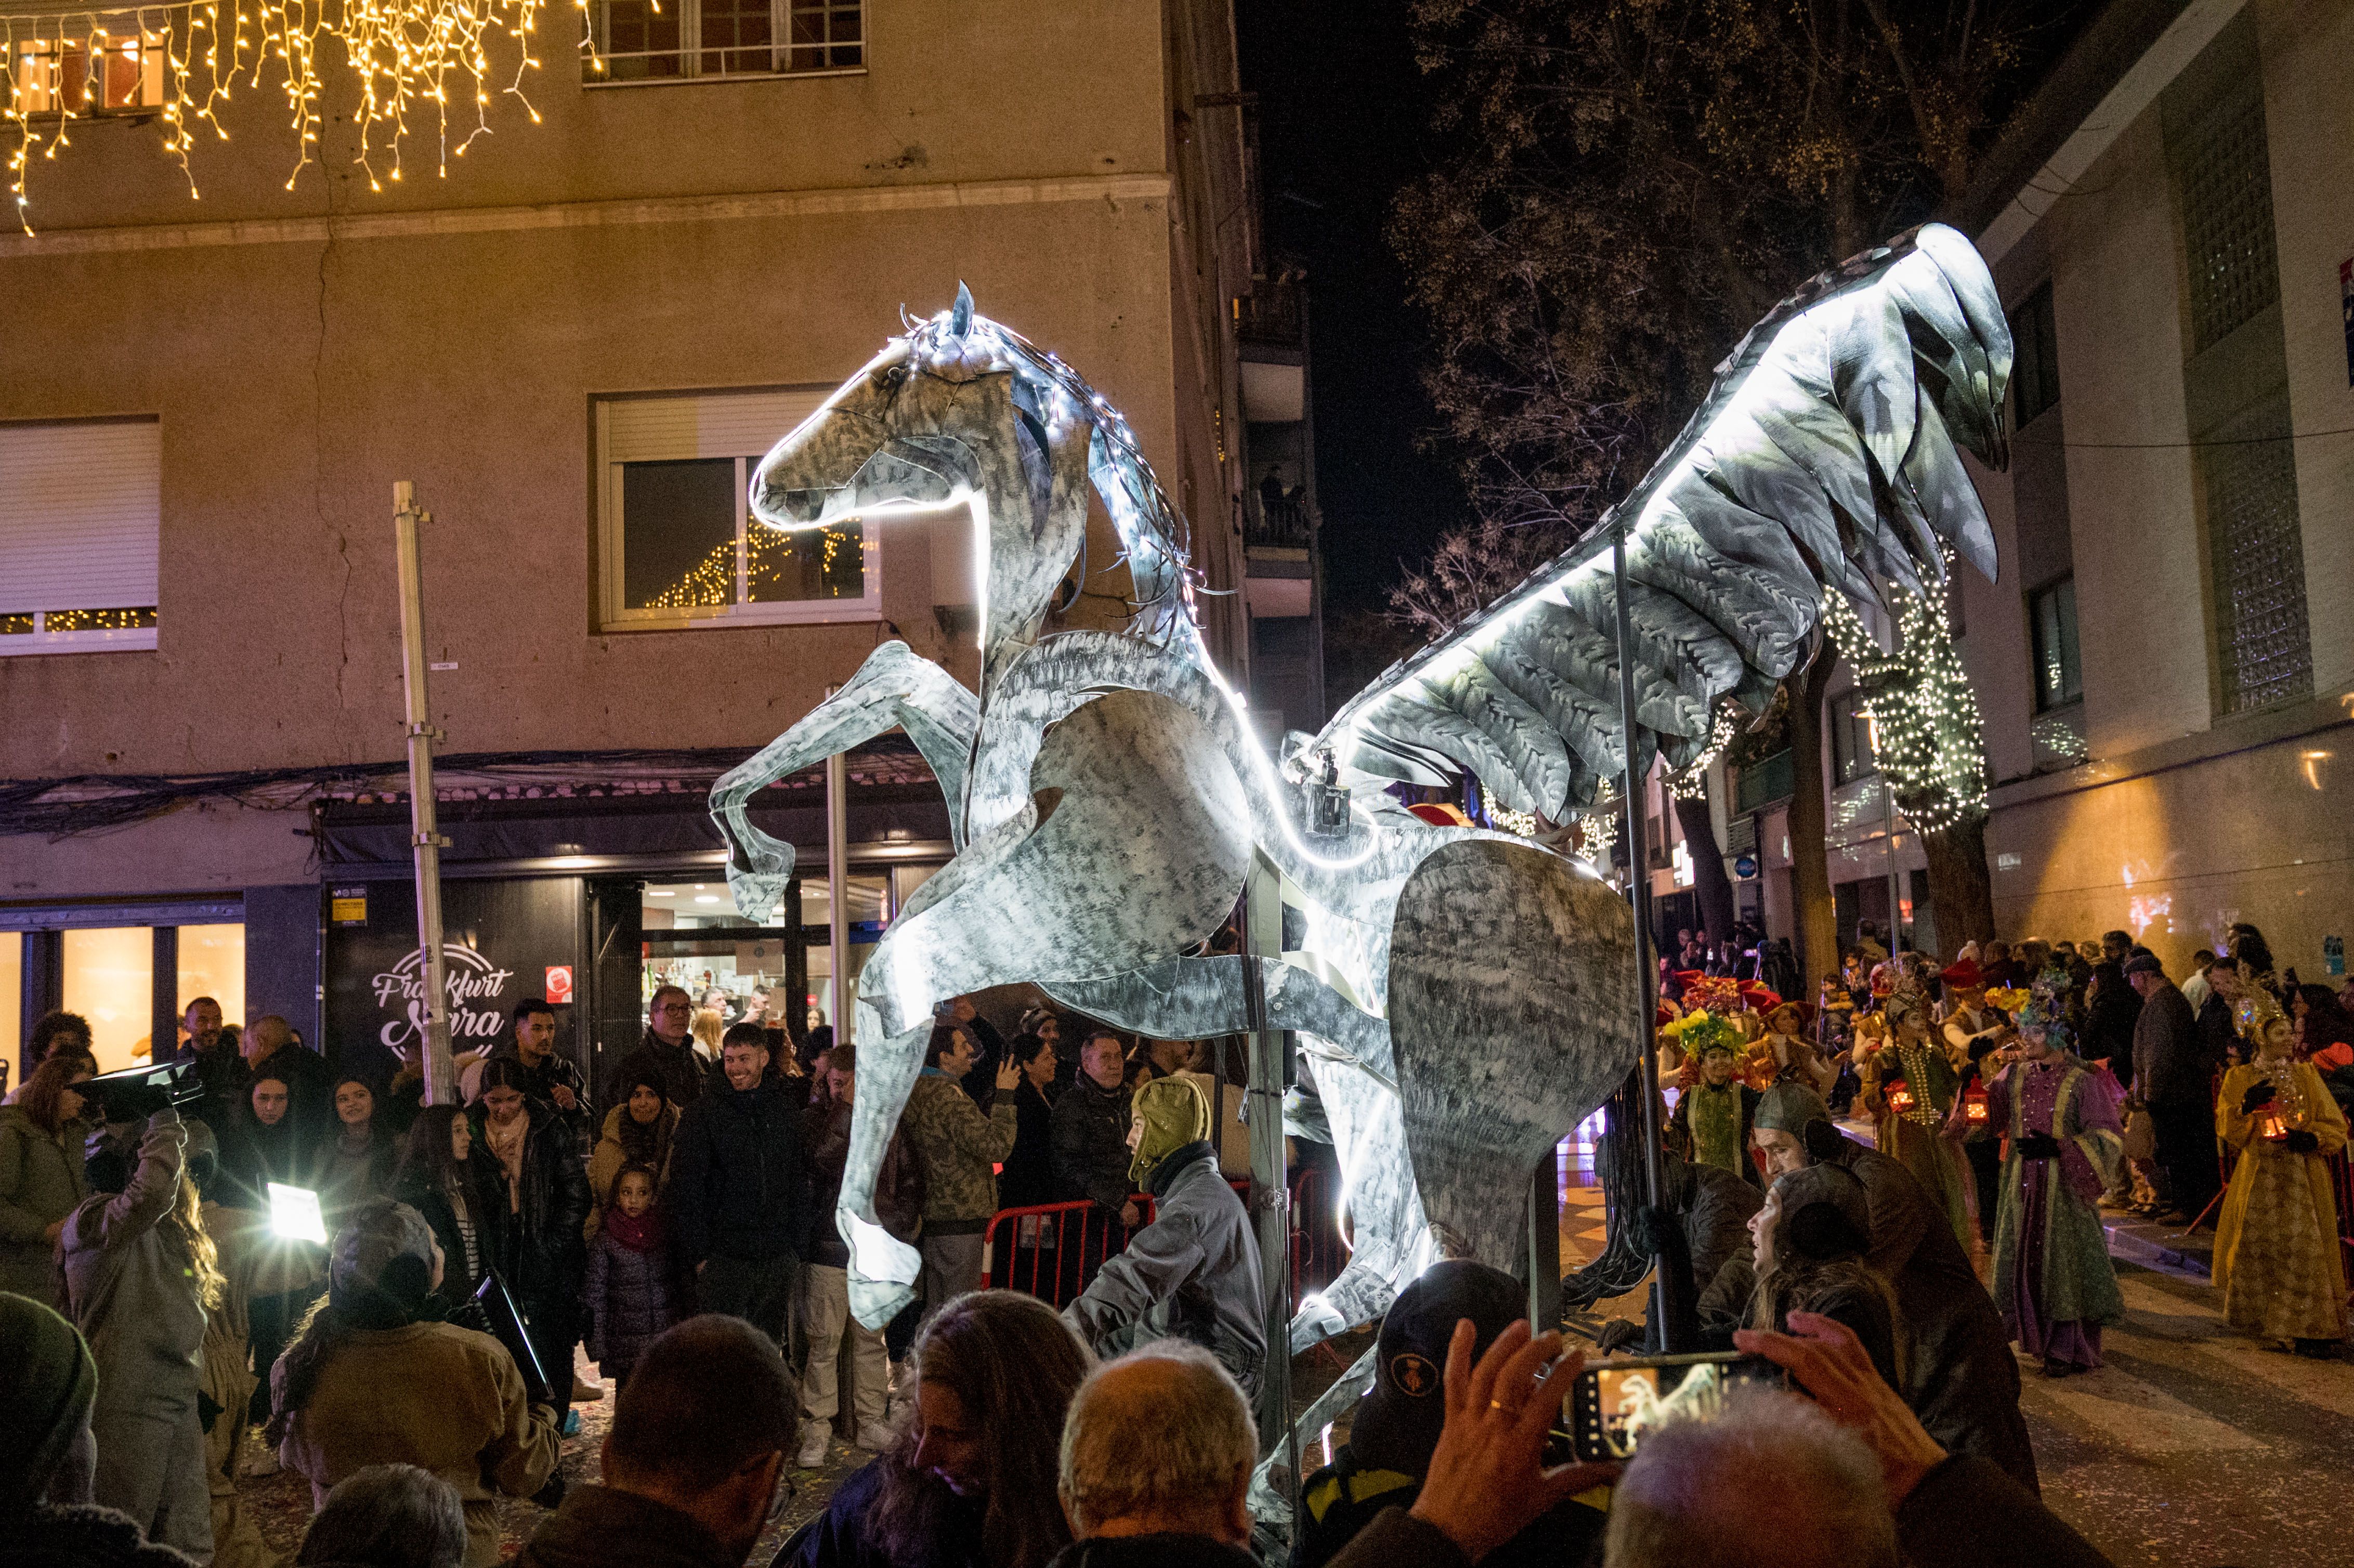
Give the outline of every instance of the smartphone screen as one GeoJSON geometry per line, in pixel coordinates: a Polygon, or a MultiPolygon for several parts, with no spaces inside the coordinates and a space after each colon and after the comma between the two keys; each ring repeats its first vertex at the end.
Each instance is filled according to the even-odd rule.
{"type": "Polygon", "coordinates": [[[1634,1457],[1647,1432],[1671,1420],[1712,1420],[1734,1388],[1752,1383],[1778,1388],[1787,1387],[1787,1372],[1765,1359],[1728,1351],[1689,1355],[1620,1359],[1590,1364],[1582,1371],[1564,1398],[1564,1416],[1570,1454],[1583,1461],[1619,1461],[1634,1457]]]}

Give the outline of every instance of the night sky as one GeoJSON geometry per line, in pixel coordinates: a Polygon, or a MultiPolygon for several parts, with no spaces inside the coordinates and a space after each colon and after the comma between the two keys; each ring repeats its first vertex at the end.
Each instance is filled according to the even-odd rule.
{"type": "Polygon", "coordinates": [[[1308,0],[1235,0],[1243,86],[1257,92],[1265,204],[1270,249],[1305,260],[1311,300],[1311,391],[1330,614],[1384,608],[1401,557],[1418,561],[1446,528],[1469,521],[1468,501],[1446,461],[1416,450],[1435,418],[1418,380],[1426,339],[1422,315],[1406,305],[1404,274],[1383,233],[1389,204],[1398,186],[1422,170],[1432,89],[1412,57],[1404,0],[1341,5],[1308,0]]]}

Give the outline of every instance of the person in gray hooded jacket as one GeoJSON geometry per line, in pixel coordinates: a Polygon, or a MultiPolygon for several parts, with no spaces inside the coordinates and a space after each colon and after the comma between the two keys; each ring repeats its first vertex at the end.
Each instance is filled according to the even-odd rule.
{"type": "Polygon", "coordinates": [[[1136,1090],[1129,1139],[1132,1181],[1157,1201],[1153,1222],[1134,1234],[1122,1253],[1108,1260],[1088,1287],[1063,1311],[1065,1319],[1098,1357],[1107,1359],[1159,1338],[1183,1338],[1207,1349],[1255,1399],[1267,1351],[1259,1291],[1260,1255],[1246,1209],[1218,1169],[1207,1103],[1196,1082],[1172,1075],[1149,1082],[1136,1090]]]}
{"type": "Polygon", "coordinates": [[[213,1552],[210,1497],[204,1467],[204,1434],[198,1406],[207,1314],[220,1301],[223,1287],[216,1247],[202,1224],[197,1189],[186,1174],[184,1153],[189,1132],[175,1110],[165,1108],[152,1115],[137,1146],[135,1165],[102,1132],[94,1136],[85,1169],[92,1193],[69,1216],[60,1237],[60,1257],[72,1318],[89,1344],[100,1379],[91,1424],[98,1457],[92,1500],[129,1515],[153,1540],[207,1563],[213,1552]]]}

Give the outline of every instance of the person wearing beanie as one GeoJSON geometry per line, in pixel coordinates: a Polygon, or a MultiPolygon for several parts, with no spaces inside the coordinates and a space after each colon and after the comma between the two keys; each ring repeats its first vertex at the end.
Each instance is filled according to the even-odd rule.
{"type": "MultiPolygon", "coordinates": [[[[1444,1371],[1456,1325],[1469,1320],[1476,1336],[1471,1354],[1475,1362],[1511,1323],[1526,1317],[1527,1288],[1499,1269],[1467,1259],[1436,1263],[1401,1291],[1382,1322],[1372,1387],[1356,1404],[1349,1439],[1303,1484],[1294,1568],[1322,1568],[1387,1507],[1411,1508],[1422,1489],[1446,1418],[1444,1371]]],[[[1583,1562],[1603,1535],[1606,1514],[1574,1498],[1559,1504],[1481,1561],[1483,1568],[1535,1568],[1536,1564],[1583,1562]]]]}
{"type": "Polygon", "coordinates": [[[500,1560],[494,1496],[531,1497],[546,1485],[559,1457],[558,1411],[553,1404],[533,1403],[509,1350],[491,1335],[431,1319],[427,1301],[443,1274],[444,1255],[423,1215],[406,1204],[381,1199],[363,1205],[334,1241],[327,1298],[271,1371],[274,1414],[264,1436],[278,1447],[284,1466],[310,1480],[315,1509],[350,1474],[375,1464],[414,1464],[456,1488],[467,1514],[467,1568],[493,1568],[500,1560]]]}
{"type": "Polygon", "coordinates": [[[1155,1218],[1131,1237],[1124,1252],[1108,1260],[1085,1291],[1064,1310],[1065,1320],[1099,1358],[1108,1359],[1152,1340],[1176,1336],[1204,1346],[1256,1399],[1267,1348],[1260,1295],[1260,1255],[1244,1205],[1218,1170],[1207,1100],[1191,1077],[1172,1076],[1150,1081],[1136,1089],[1129,1136],[1131,1184],[1156,1199],[1155,1218]]]}
{"type": "Polygon", "coordinates": [[[72,1325],[46,1304],[15,1293],[0,1292],[0,1555],[14,1568],[192,1568],[192,1559],[167,1546],[148,1542],[135,1520],[90,1501],[96,1453],[90,1425],[100,1379],[89,1348],[72,1325]]]}
{"type": "Polygon", "coordinates": [[[168,1107],[149,1117],[133,1150],[125,1151],[105,1129],[93,1135],[84,1166],[91,1192],[68,1219],[59,1238],[59,1257],[73,1319],[89,1343],[101,1379],[91,1423],[98,1453],[92,1498],[130,1516],[150,1538],[207,1562],[214,1552],[201,1416],[202,1351],[209,1311],[219,1305],[223,1290],[216,1245],[202,1224],[199,1193],[185,1170],[189,1127],[168,1107]]]}
{"type": "Polygon", "coordinates": [[[1866,1200],[1871,1234],[1868,1260],[1894,1287],[1906,1351],[1901,1394],[1925,1427],[1949,1450],[1982,1456],[2032,1489],[2038,1486],[2034,1457],[2019,1404],[2020,1379],[2002,1321],[1938,1203],[1897,1159],[1855,1143],[1838,1132],[1821,1098],[1802,1086],[1784,1083],[1768,1091],[1756,1110],[1753,1138],[1774,1177],[1823,1163],[1838,1166],[1858,1179],[1866,1200]]]}

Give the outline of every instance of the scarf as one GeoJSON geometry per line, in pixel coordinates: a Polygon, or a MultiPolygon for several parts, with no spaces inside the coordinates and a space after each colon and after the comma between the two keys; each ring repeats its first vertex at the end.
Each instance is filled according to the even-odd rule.
{"type": "Polygon", "coordinates": [[[608,1209],[603,1221],[603,1230],[620,1246],[634,1253],[646,1254],[661,1250],[665,1245],[666,1235],[658,1207],[651,1207],[642,1215],[631,1218],[616,1204],[608,1209]]]}
{"type": "Polygon", "coordinates": [[[519,1208],[523,1155],[529,1129],[528,1114],[519,1114],[504,1128],[486,1113],[482,1126],[483,1141],[499,1161],[505,1174],[512,1205],[519,1208]]]}

